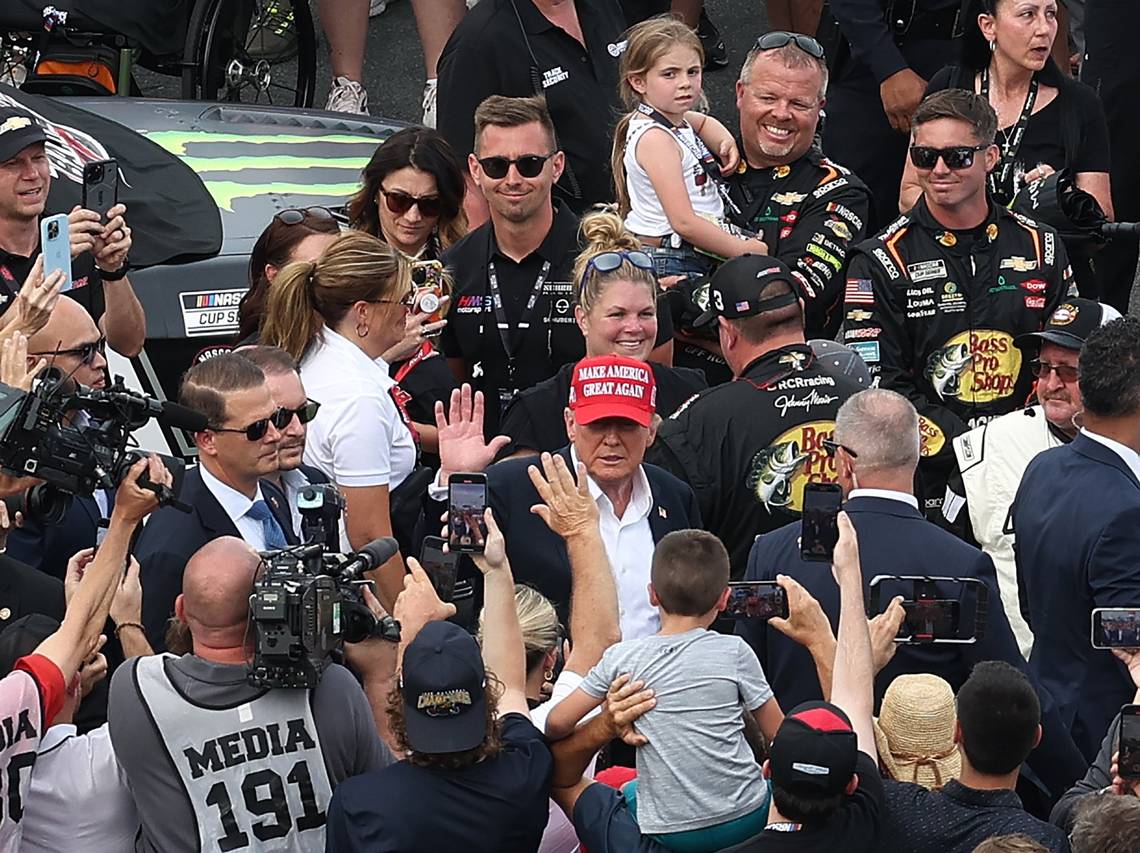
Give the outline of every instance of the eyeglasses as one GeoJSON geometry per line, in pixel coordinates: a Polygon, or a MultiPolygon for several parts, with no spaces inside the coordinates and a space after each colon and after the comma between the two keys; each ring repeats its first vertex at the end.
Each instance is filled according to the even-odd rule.
{"type": "Polygon", "coordinates": [[[289,226],[300,224],[308,218],[318,221],[336,222],[336,218],[328,208],[321,206],[314,206],[305,208],[291,208],[280,211],[273,218],[289,226]]]}
{"type": "Polygon", "coordinates": [[[493,156],[477,159],[486,176],[495,180],[505,178],[511,165],[515,165],[519,175],[525,178],[535,178],[541,173],[546,163],[556,152],[552,152],[546,155],[528,154],[515,159],[498,156],[493,156]]]}
{"type": "Polygon", "coordinates": [[[631,251],[609,251],[600,253],[591,257],[584,268],[579,290],[583,290],[591,270],[601,273],[608,273],[618,269],[626,262],[638,269],[654,272],[656,268],[653,259],[645,252],[637,250],[631,251]]]}
{"type": "Polygon", "coordinates": [[[1040,379],[1046,379],[1053,372],[1055,372],[1059,380],[1065,383],[1072,383],[1077,381],[1079,377],[1079,372],[1077,367],[1069,365],[1053,364],[1045,362],[1036,359],[1030,362],[1030,368],[1032,375],[1040,379]]]}
{"type": "Polygon", "coordinates": [[[821,443],[829,457],[834,457],[839,449],[843,450],[852,458],[858,458],[858,454],[853,450],[846,446],[825,438],[821,443]]]}
{"type": "Polygon", "coordinates": [[[288,417],[285,420],[286,427],[295,415],[302,424],[306,424],[312,421],[316,416],[320,407],[320,403],[311,399],[307,399],[306,403],[299,407],[294,409],[282,408],[279,411],[286,413],[288,417]]]}
{"type": "Polygon", "coordinates": [[[421,215],[428,218],[437,218],[441,212],[441,200],[437,197],[419,197],[397,190],[389,191],[381,187],[380,192],[384,197],[386,208],[395,215],[402,215],[408,212],[413,206],[417,207],[421,215]]]}
{"type": "Polygon", "coordinates": [[[991,143],[983,143],[975,146],[956,146],[944,148],[936,148],[925,146],[911,146],[909,150],[911,162],[916,168],[925,170],[934,169],[940,157],[948,168],[953,170],[966,169],[973,165],[975,153],[987,149],[991,143]]]}
{"type": "Polygon", "coordinates": [[[282,408],[278,408],[273,414],[268,417],[260,419],[242,428],[206,427],[211,431],[216,432],[244,434],[247,439],[252,442],[260,441],[267,434],[270,423],[278,430],[284,429],[291,421],[296,411],[282,408]]]}
{"type": "Polygon", "coordinates": [[[806,35],[784,31],[772,31],[761,36],[756,40],[753,49],[763,51],[779,49],[793,42],[801,50],[816,59],[822,59],[825,55],[825,51],[822,45],[815,39],[806,35]]]}
{"type": "Polygon", "coordinates": [[[105,355],[106,349],[106,337],[100,337],[98,341],[86,343],[74,348],[53,350],[49,352],[27,353],[32,356],[77,356],[84,365],[90,366],[97,355],[105,355]]]}

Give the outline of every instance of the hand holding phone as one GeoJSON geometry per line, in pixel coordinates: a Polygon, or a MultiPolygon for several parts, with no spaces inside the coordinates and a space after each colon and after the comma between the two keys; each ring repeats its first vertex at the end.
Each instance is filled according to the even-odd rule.
{"type": "Polygon", "coordinates": [[[1121,779],[1132,781],[1140,781],[1140,705],[1126,705],[1121,710],[1121,723],[1118,740],[1118,748],[1117,771],[1121,779]]]}
{"type": "Polygon", "coordinates": [[[757,618],[767,620],[775,617],[786,619],[790,616],[786,591],[775,581],[739,581],[729,583],[729,595],[723,617],[733,619],[757,618]]]}
{"type": "Polygon", "coordinates": [[[86,163],[83,168],[82,207],[99,214],[101,224],[108,223],[108,212],[117,204],[118,172],[117,160],[112,159],[86,163]]]}
{"type": "Polygon", "coordinates": [[[429,536],[424,538],[420,558],[420,562],[442,602],[450,603],[454,595],[457,574],[459,553],[455,551],[443,551],[446,541],[440,537],[429,536]]]}
{"type": "Polygon", "coordinates": [[[838,514],[841,508],[843,496],[841,487],[834,483],[807,483],[804,489],[800,544],[801,558],[807,561],[832,562],[834,550],[839,538],[838,514]]]}
{"type": "Polygon", "coordinates": [[[45,279],[57,271],[62,273],[64,280],[60,292],[65,292],[71,289],[73,285],[72,277],[69,220],[67,214],[58,214],[53,216],[43,218],[40,223],[41,235],[41,250],[43,255],[45,279]]]}
{"type": "Polygon", "coordinates": [[[487,536],[487,529],[484,514],[487,505],[486,478],[482,473],[454,473],[449,476],[448,542],[449,550],[468,553],[483,553],[487,536]]]}
{"type": "Polygon", "coordinates": [[[1140,607],[1134,608],[1095,608],[1092,613],[1091,643],[1095,649],[1127,649],[1140,648],[1140,607]]]}

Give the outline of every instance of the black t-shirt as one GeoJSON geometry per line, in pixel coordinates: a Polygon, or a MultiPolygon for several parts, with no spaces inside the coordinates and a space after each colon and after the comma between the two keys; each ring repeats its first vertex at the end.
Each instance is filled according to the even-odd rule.
{"type": "Polygon", "coordinates": [[[576,362],[585,355],[584,340],[574,318],[572,268],[579,251],[577,236],[578,220],[566,206],[555,202],[552,227],[537,250],[518,263],[498,251],[490,221],[484,224],[451,247],[442,258],[456,281],[447,325],[441,334],[440,347],[447,357],[464,359],[477,389],[483,390],[486,397],[484,432],[493,436],[499,428],[501,400],[550,377],[564,364],[576,362]],[[510,363],[491,295],[489,265],[493,265],[502,299],[507,336],[514,351],[514,377],[510,375],[510,363]],[[546,261],[551,264],[529,318],[523,315],[546,261]],[[530,323],[526,329],[518,328],[521,319],[530,323]]]}
{"type": "MultiPolygon", "coordinates": [[[[565,427],[564,410],[567,405],[574,365],[569,364],[562,367],[554,376],[523,392],[515,399],[503,418],[500,433],[510,436],[511,442],[502,453],[503,457],[524,448],[537,452],[553,452],[565,446],[568,440],[565,427]]],[[[667,417],[688,399],[707,386],[703,374],[695,370],[667,366],[649,362],[656,384],[656,411],[663,417],[667,417]]]]}
{"type": "Polygon", "coordinates": [[[326,853],[368,852],[373,853],[443,853],[448,850],[469,853],[537,850],[548,819],[548,801],[553,760],[542,734],[522,714],[510,713],[501,718],[503,747],[498,756],[457,771],[425,769],[404,761],[340,782],[329,805],[326,842],[326,853]]]}
{"type": "MultiPolygon", "coordinates": [[[[94,256],[88,251],[72,259],[72,288],[66,295],[83,305],[96,323],[102,318],[105,308],[105,302],[102,279],[95,265],[94,256]]],[[[38,244],[30,257],[10,253],[0,248],[0,315],[6,312],[17,296],[40,251],[38,244]]]]}
{"type": "Polygon", "coordinates": [[[700,371],[704,376],[708,387],[713,387],[731,381],[733,377],[732,371],[722,357],[698,345],[677,340],[674,346],[673,362],[676,367],[700,371]]]}
{"type": "Polygon", "coordinates": [[[545,96],[560,146],[567,156],[567,169],[558,185],[562,195],[580,212],[614,197],[610,165],[612,129],[621,110],[618,98],[618,62],[624,47],[625,16],[618,0],[573,0],[586,46],[548,20],[530,0],[487,0],[476,5],[460,22],[444,47],[439,62],[438,129],[461,157],[473,151],[475,109],[490,94],[524,98],[538,93],[545,96]]]}

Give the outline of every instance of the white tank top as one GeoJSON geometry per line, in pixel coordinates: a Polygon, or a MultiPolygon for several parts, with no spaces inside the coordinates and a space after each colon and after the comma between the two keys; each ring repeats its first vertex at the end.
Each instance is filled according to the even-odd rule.
{"type": "Polygon", "coordinates": [[[139,657],[136,674],[139,692],[162,739],[194,813],[202,851],[251,849],[268,853],[322,853],[325,849],[325,825],[332,792],[311,710],[309,690],[268,690],[256,699],[230,708],[213,709],[192,704],[177,691],[165,673],[164,663],[171,655],[139,657]]]}
{"type": "MultiPolygon", "coordinates": [[[[665,128],[651,118],[635,113],[629,123],[623,160],[626,176],[626,185],[631,207],[625,221],[626,228],[634,234],[653,237],[666,236],[673,231],[651,182],[636,158],[637,143],[645,132],[654,127],[665,128]]],[[[694,152],[704,151],[705,146],[687,122],[682,127],[669,130],[681,151],[684,183],[695,214],[719,220],[724,219],[724,206],[714,182],[704,171],[694,152]]]]}

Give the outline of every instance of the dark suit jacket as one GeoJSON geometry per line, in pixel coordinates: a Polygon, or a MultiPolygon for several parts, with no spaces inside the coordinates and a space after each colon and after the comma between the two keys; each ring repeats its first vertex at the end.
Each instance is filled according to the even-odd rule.
{"type": "Polygon", "coordinates": [[[1056,698],[1063,722],[1071,728],[1075,740],[1089,761],[1095,756],[1106,731],[1123,704],[1129,703],[1135,690],[1125,668],[1109,651],[1091,648],[1091,611],[1098,607],[1140,607],[1140,483],[1116,452],[1082,434],[1069,444],[1040,453],[1027,468],[1011,509],[1016,536],[1015,552],[1023,614],[1032,627],[1035,639],[1029,666],[1056,698]]]}
{"type": "MultiPolygon", "coordinates": [[[[1027,673],[1028,667],[1021,655],[1001,603],[991,557],[925,520],[915,508],[898,500],[863,496],[848,501],[844,507],[858,533],[861,565],[866,584],[878,574],[942,576],[977,578],[990,588],[983,637],[973,644],[901,645],[890,664],[878,675],[875,685],[876,705],[892,679],[899,674],[929,672],[946,679],[956,692],[978,660],[1002,660],[1027,673]]],[[[839,591],[827,564],[802,561],[799,554],[800,523],[793,523],[758,538],[750,553],[746,579],[771,580],[781,573],[796,578],[820,603],[836,631],[839,612],[839,591]]],[[[760,620],[740,620],[738,630],[756,652],[776,696],[785,711],[804,701],[822,698],[811,657],[804,648],[760,620]]],[[[1044,735],[1041,746],[1030,756],[1029,764],[1056,797],[1085,772],[1086,765],[1059,716],[1052,697],[1030,675],[1042,703],[1044,735]]],[[[973,608],[966,608],[962,616],[971,617],[973,608]]]]}
{"type": "MultiPolygon", "coordinates": [[[[300,531],[293,529],[292,509],[284,492],[274,483],[267,480],[262,480],[261,485],[264,497],[290,544],[298,544],[300,531]]],[[[298,469],[304,476],[308,484],[326,484],[330,482],[328,477],[319,469],[312,466],[301,464],[298,469]]]]}
{"type": "Polygon", "coordinates": [[[6,554],[0,554],[0,631],[16,620],[24,616],[37,613],[62,621],[65,609],[63,585],[61,580],[51,577],[26,565],[6,554]]]}
{"type": "Polygon", "coordinates": [[[65,577],[68,560],[78,551],[94,546],[97,540],[101,514],[94,497],[87,495],[75,495],[61,523],[45,526],[30,518],[26,518],[22,527],[13,530],[9,536],[7,548],[8,554],[23,563],[61,580],[65,577]]]}
{"type": "MultiPolygon", "coordinates": [[[[537,456],[507,460],[493,465],[486,470],[489,503],[505,536],[508,556],[516,582],[532,585],[553,602],[564,620],[568,613],[571,584],[570,564],[563,540],[549,529],[543,520],[530,512],[530,508],[541,501],[527,473],[527,467],[537,462],[537,456]]],[[[648,518],[654,542],[675,530],[702,527],[694,492],[687,484],[657,466],[642,464],[655,501],[648,518]]],[[[567,447],[558,451],[570,466],[570,453],[567,447]]],[[[477,597],[481,597],[481,576],[476,579],[477,597]]]]}

